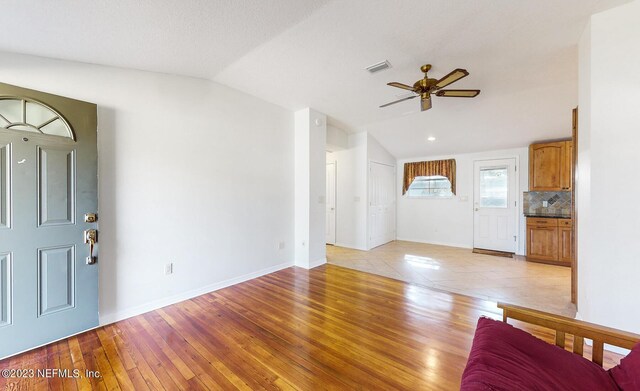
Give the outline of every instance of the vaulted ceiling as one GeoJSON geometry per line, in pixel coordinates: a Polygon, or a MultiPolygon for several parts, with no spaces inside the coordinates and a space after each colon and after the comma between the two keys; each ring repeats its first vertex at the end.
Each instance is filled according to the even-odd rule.
{"type": "Polygon", "coordinates": [[[179,2],[171,0],[120,0],[83,2],[71,0],[9,0],[4,2],[0,20],[4,33],[0,35],[0,50],[77,61],[205,78],[224,84],[293,110],[309,106],[328,114],[333,124],[348,131],[369,130],[396,158],[466,152],[528,145],[533,140],[562,137],[570,135],[570,109],[577,104],[577,43],[590,15],[629,0],[485,0],[463,1],[437,0],[250,0],[194,0],[179,2]],[[416,99],[383,109],[377,106],[397,99],[401,91],[384,85],[391,80],[411,84],[421,76],[419,65],[432,63],[431,77],[439,77],[460,66],[472,74],[455,84],[455,88],[479,88],[482,95],[473,99],[434,98],[433,109],[421,114],[416,99]],[[384,59],[391,61],[391,69],[371,75],[363,68],[384,59]],[[427,136],[436,136],[436,142],[427,143],[427,136]]]}

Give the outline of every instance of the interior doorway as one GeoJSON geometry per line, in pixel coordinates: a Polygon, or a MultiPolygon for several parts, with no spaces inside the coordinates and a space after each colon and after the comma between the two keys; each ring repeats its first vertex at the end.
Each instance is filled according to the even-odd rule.
{"type": "Polygon", "coordinates": [[[517,173],[517,158],[506,158],[508,159],[482,160],[474,162],[474,248],[514,254],[517,250],[518,238],[517,173]]]}
{"type": "Polygon", "coordinates": [[[336,241],[336,194],[337,162],[331,162],[326,164],[326,238],[326,243],[328,244],[335,245],[336,241]]]}

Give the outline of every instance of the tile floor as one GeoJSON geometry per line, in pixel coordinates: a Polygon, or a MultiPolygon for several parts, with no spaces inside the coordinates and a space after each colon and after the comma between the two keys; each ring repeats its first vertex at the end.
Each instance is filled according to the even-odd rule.
{"type": "Polygon", "coordinates": [[[570,301],[570,268],[527,262],[522,257],[510,258],[475,254],[469,249],[402,241],[395,241],[368,251],[363,251],[327,245],[327,258],[329,263],[349,268],[372,273],[428,287],[471,296],[492,301],[502,301],[563,315],[571,317],[575,317],[575,307],[570,301]]]}

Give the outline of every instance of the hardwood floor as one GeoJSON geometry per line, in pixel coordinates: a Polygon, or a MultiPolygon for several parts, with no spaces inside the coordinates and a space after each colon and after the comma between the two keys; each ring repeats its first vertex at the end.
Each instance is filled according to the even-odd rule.
{"type": "MultiPolygon", "coordinates": [[[[485,315],[501,320],[501,313],[492,303],[474,298],[432,290],[428,288],[333,265],[325,265],[309,271],[299,268],[290,268],[88,332],[0,362],[0,369],[72,369],[99,371],[101,378],[62,378],[0,379],[0,389],[109,390],[207,390],[229,389],[370,390],[458,390],[478,317],[485,315]]],[[[536,328],[523,327],[550,342],[554,335],[536,328]]],[[[612,365],[618,358],[607,354],[606,365],[612,365]]]]}
{"type": "Polygon", "coordinates": [[[574,318],[576,314],[576,307],[571,302],[571,269],[566,267],[527,262],[520,256],[509,258],[473,253],[470,249],[397,240],[375,248],[369,251],[363,251],[327,245],[327,258],[329,263],[393,278],[427,287],[470,296],[492,301],[502,301],[574,318]]]}

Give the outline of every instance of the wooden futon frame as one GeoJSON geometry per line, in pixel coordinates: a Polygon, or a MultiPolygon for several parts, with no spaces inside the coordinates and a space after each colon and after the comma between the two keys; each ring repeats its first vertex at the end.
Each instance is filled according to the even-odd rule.
{"type": "Polygon", "coordinates": [[[573,335],[573,352],[583,357],[584,341],[585,338],[593,340],[592,356],[591,361],[601,366],[603,366],[604,344],[607,344],[631,350],[634,345],[640,341],[640,335],[565,317],[514,305],[503,303],[498,303],[498,307],[503,310],[503,321],[507,322],[508,318],[555,330],[555,343],[558,347],[565,348],[565,339],[567,334],[573,335]]]}

